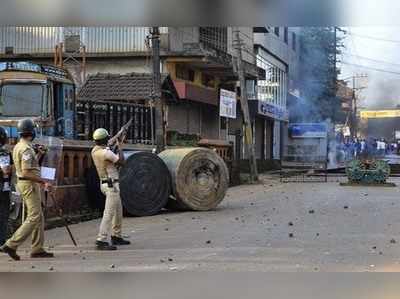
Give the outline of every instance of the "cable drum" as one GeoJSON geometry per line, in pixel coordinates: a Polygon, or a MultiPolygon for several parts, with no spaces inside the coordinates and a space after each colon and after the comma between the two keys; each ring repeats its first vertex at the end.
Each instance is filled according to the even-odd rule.
{"type": "Polygon", "coordinates": [[[169,172],[163,161],[156,155],[148,152],[137,151],[126,153],[126,160],[120,171],[120,193],[123,206],[126,212],[133,216],[147,216],[157,214],[166,206],[171,190],[171,180],[169,172]]]}
{"type": "Polygon", "coordinates": [[[206,211],[216,208],[225,196],[229,182],[229,175],[227,166],[221,157],[215,152],[206,148],[183,148],[181,149],[171,149],[161,152],[159,156],[167,166],[171,175],[173,196],[168,204],[169,207],[173,206],[185,209],[200,211],[206,211]]]}

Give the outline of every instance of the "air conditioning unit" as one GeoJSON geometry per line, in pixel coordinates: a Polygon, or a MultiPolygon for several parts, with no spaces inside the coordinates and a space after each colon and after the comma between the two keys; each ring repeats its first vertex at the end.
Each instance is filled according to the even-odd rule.
{"type": "Polygon", "coordinates": [[[67,35],[69,36],[65,36],[64,44],[64,48],[66,53],[72,53],[79,52],[81,45],[80,35],[67,35]]]}
{"type": "Polygon", "coordinates": [[[10,46],[6,46],[5,49],[5,54],[8,55],[13,55],[14,53],[14,47],[10,46]]]}

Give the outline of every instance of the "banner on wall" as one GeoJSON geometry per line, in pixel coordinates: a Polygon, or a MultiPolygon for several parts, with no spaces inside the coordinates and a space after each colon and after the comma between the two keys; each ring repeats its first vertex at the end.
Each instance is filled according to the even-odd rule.
{"type": "Polygon", "coordinates": [[[220,89],[220,116],[230,118],[236,119],[236,105],[237,107],[236,93],[228,90],[220,89]]]}

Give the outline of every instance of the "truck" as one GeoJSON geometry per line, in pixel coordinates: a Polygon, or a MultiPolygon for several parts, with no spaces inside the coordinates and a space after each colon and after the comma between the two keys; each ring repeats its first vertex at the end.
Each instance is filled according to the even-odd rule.
{"type": "MultiPolygon", "coordinates": [[[[0,125],[6,129],[9,135],[11,148],[16,142],[18,137],[16,127],[19,120],[25,118],[32,118],[38,126],[38,136],[53,136],[61,139],[63,147],[57,172],[57,186],[56,199],[58,203],[66,213],[78,213],[83,206],[87,206],[87,193],[85,187],[85,174],[91,166],[90,150],[93,144],[87,140],[77,140],[76,125],[76,86],[67,70],[55,66],[28,62],[12,61],[10,62],[0,62],[0,125]]],[[[51,206],[49,206],[49,216],[51,216],[51,206]]]]}

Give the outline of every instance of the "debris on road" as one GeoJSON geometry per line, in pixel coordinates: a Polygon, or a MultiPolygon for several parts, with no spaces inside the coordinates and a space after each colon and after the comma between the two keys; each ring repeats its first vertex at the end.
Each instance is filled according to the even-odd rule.
{"type": "Polygon", "coordinates": [[[391,244],[395,244],[398,242],[394,239],[391,239],[390,242],[391,244]]]}
{"type": "Polygon", "coordinates": [[[310,215],[311,214],[314,214],[316,212],[312,209],[308,211],[310,215]]]}
{"type": "Polygon", "coordinates": [[[293,233],[289,233],[289,238],[293,238],[294,236],[294,234],[293,233]]]}
{"type": "Polygon", "coordinates": [[[207,244],[211,244],[211,240],[207,240],[206,243],[207,244]]]}
{"type": "Polygon", "coordinates": [[[110,266],[111,269],[114,269],[115,267],[114,263],[113,265],[112,263],[110,266]]]}
{"type": "Polygon", "coordinates": [[[289,222],[288,224],[289,226],[293,226],[293,222],[289,222]]]}
{"type": "Polygon", "coordinates": [[[344,209],[348,209],[349,208],[346,204],[346,206],[344,206],[344,209]]]}

